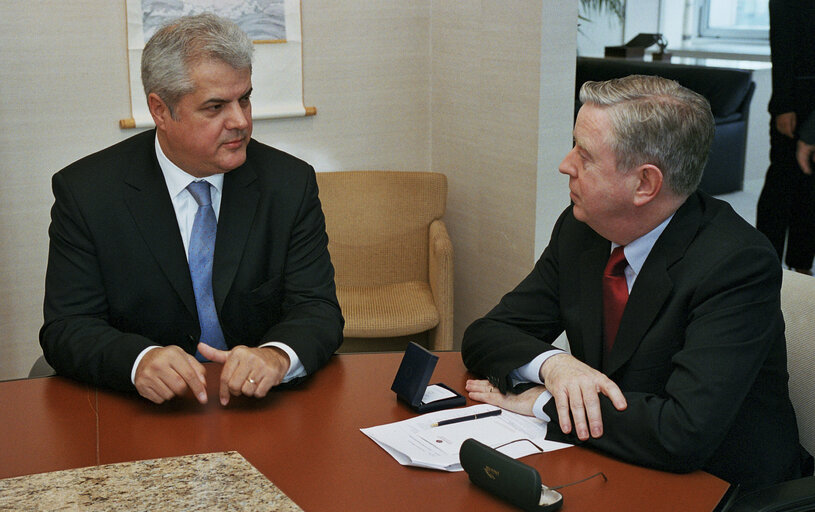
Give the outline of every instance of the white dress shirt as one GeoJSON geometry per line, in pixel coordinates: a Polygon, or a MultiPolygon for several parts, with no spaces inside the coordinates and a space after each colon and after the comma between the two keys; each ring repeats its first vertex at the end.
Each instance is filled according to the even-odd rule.
{"type": "MultiPolygon", "coordinates": [[[[654,245],[672,218],[673,214],[651,231],[626,245],[623,250],[628,264],[624,270],[629,294],[635,281],[654,245]]],[[[540,354],[529,363],[511,372],[510,375],[514,383],[529,382],[544,384],[540,377],[540,370],[544,362],[550,357],[565,352],[559,349],[553,349],[540,354]]],[[[547,389],[538,398],[533,406],[533,416],[548,422],[552,420],[542,409],[552,397],[551,393],[547,389]]],[[[611,251],[620,245],[612,242],[611,251]]]]}
{"type": "MultiPolygon", "coordinates": [[[[187,186],[194,181],[206,180],[211,186],[210,190],[213,210],[217,221],[219,217],[221,199],[223,190],[224,174],[217,174],[199,179],[183,171],[166,157],[156,136],[155,146],[157,158],[169,192],[175,212],[185,252],[188,258],[190,238],[195,216],[198,209],[198,205],[191,193],[187,190],[187,186]]],[[[288,355],[290,362],[290,367],[283,380],[284,383],[298,377],[305,376],[306,372],[297,354],[286,344],[274,341],[259,346],[264,347],[274,346],[281,349],[288,355]]],[[[145,354],[158,346],[151,346],[143,350],[136,359],[131,371],[131,381],[135,383],[135,376],[138,365],[145,354]]]]}

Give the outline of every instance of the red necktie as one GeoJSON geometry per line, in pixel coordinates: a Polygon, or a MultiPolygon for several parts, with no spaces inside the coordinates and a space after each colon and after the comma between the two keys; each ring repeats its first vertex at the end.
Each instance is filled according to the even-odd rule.
{"type": "Polygon", "coordinates": [[[627,265],[622,245],[613,250],[604,271],[603,280],[603,312],[604,344],[606,353],[609,353],[614,343],[621,319],[628,297],[628,289],[624,270],[627,265]]]}

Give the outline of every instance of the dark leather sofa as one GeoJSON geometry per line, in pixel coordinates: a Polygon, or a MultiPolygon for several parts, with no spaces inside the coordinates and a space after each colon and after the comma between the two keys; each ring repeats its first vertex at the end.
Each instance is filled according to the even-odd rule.
{"type": "Polygon", "coordinates": [[[629,59],[577,57],[575,99],[575,116],[579,107],[578,92],[585,80],[601,81],[634,74],[656,75],[675,80],[684,86],[704,96],[710,103],[715,122],[715,133],[709,157],[700,186],[702,190],[710,194],[720,194],[742,190],[743,183],[749,107],[755,87],[750,70],[676,64],[629,59]]]}

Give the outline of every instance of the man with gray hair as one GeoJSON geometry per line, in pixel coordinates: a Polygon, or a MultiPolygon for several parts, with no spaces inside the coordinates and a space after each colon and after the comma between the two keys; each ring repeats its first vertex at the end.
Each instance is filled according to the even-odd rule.
{"type": "Polygon", "coordinates": [[[574,146],[559,167],[568,178],[572,203],[557,220],[549,244],[531,273],[483,318],[473,323],[464,334],[462,353],[467,368],[487,378],[466,383],[471,398],[551,421],[547,434],[550,439],[584,444],[631,462],[668,471],[684,472],[702,469],[746,488],[756,488],[812,473],[812,459],[800,445],[787,385],[784,324],[780,308],[781,269],[771,243],[722,202],[696,190],[713,137],[713,118],[706,99],[674,82],[654,76],[633,76],[602,82],[586,82],[580,92],[581,107],[574,128],[574,146]],[[551,345],[565,329],[571,354],[551,345]]]}
{"type": "Polygon", "coordinates": [[[341,343],[343,322],[336,296],[324,222],[313,168],[303,161],[251,139],[252,42],[234,23],[210,14],[183,17],[160,29],[145,46],[142,59],[142,75],[148,106],[156,127],[69,165],[53,177],[54,194],[41,343],[46,359],[59,374],[115,389],[132,390],[157,403],[191,392],[201,403],[207,402],[204,361],[223,363],[219,394],[222,405],[238,394],[263,398],[274,385],[297,382],[322,366],[341,343]]]}

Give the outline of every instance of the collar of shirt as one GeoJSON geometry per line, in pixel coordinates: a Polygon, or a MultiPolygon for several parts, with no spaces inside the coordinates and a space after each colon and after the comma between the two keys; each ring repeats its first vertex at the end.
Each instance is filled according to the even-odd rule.
{"type": "MultiPolygon", "coordinates": [[[[155,144],[156,154],[159,165],[162,171],[170,196],[175,208],[177,216],[179,212],[179,203],[188,200],[194,201],[194,199],[186,188],[191,182],[201,180],[184,171],[177,166],[167,158],[162,149],[156,136],[155,144]]],[[[216,218],[218,219],[224,178],[224,174],[216,174],[201,179],[209,182],[212,187],[211,193],[212,205],[216,218]]],[[[181,218],[178,223],[181,224],[181,218]]],[[[197,211],[197,203],[195,208],[197,211]]]]}
{"type": "MultiPolygon", "coordinates": [[[[627,285],[630,292],[636,279],[650,252],[658,239],[674,215],[672,214],[651,231],[626,245],[623,250],[628,264],[625,270],[627,285]]],[[[612,242],[611,249],[612,250],[620,245],[612,242]]]]}

